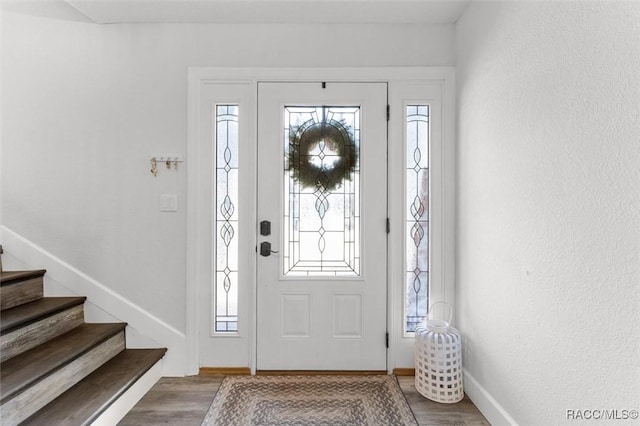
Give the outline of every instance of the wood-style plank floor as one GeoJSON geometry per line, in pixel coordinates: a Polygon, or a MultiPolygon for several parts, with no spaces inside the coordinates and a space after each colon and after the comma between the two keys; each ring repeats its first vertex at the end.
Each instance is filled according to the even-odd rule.
{"type": "MultiPolygon", "coordinates": [[[[181,378],[163,378],[155,384],[149,392],[123,419],[118,425],[125,426],[171,425],[176,426],[199,426],[205,415],[222,381],[223,376],[192,376],[181,378]]],[[[461,402],[454,404],[442,404],[431,401],[421,396],[414,388],[414,376],[398,377],[401,387],[417,419],[420,426],[438,426],[442,425],[461,426],[474,426],[478,425],[491,426],[467,397],[461,402]]]]}

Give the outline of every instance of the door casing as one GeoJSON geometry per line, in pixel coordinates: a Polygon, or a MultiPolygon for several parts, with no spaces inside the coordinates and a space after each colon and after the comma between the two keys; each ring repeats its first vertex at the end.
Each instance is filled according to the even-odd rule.
{"type": "MultiPolygon", "coordinates": [[[[187,209],[186,322],[186,359],[185,374],[197,374],[201,365],[199,353],[199,331],[203,320],[199,305],[200,289],[213,281],[209,258],[212,236],[202,230],[210,228],[211,217],[204,207],[209,196],[206,183],[210,176],[212,164],[200,155],[203,147],[201,106],[204,86],[215,84],[248,84],[251,88],[251,101],[255,106],[258,81],[286,81],[385,82],[389,83],[389,103],[391,107],[391,119],[389,123],[389,145],[403,136],[402,108],[407,101],[424,100],[438,102],[441,114],[438,119],[442,135],[433,154],[431,167],[437,176],[433,178],[430,193],[436,219],[432,221],[431,246],[438,256],[431,258],[430,298],[434,301],[443,300],[454,306],[455,242],[455,156],[454,141],[455,118],[454,67],[416,67],[412,68],[190,68],[188,78],[187,209]]],[[[400,231],[403,227],[402,198],[395,199],[391,190],[389,214],[391,227],[388,255],[388,317],[390,344],[387,360],[387,372],[413,367],[413,337],[402,335],[403,286],[399,281],[403,266],[403,239],[400,231]]],[[[241,334],[242,344],[237,338],[233,344],[247,354],[248,365],[232,365],[222,356],[218,364],[210,367],[248,367],[253,374],[256,368],[256,278],[246,288],[246,319],[241,334]]],[[[399,150],[389,149],[389,188],[397,187],[402,184],[402,154],[399,150]]],[[[218,344],[222,355],[228,345],[224,340],[233,341],[231,337],[219,337],[218,344]]],[[[249,138],[256,147],[255,124],[250,131],[249,138]]],[[[246,207],[253,211],[252,224],[257,222],[255,205],[246,207]]],[[[255,123],[255,110],[248,118],[255,123]]],[[[247,194],[247,200],[255,199],[255,194],[247,194]]],[[[254,234],[252,243],[258,244],[254,234]]]]}

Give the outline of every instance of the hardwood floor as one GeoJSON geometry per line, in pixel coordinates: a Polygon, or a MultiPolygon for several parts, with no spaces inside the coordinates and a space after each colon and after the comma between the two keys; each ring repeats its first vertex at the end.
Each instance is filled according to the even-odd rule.
{"type": "Polygon", "coordinates": [[[439,426],[443,425],[460,426],[490,426],[490,424],[475,406],[468,397],[457,403],[453,404],[444,404],[435,402],[428,399],[419,394],[414,386],[414,376],[397,377],[401,388],[420,426],[439,426]]]}
{"type": "MultiPolygon", "coordinates": [[[[222,381],[223,376],[193,376],[181,378],[162,378],[150,391],[125,417],[118,425],[122,426],[172,425],[173,426],[199,426],[207,411],[222,381]]],[[[420,426],[433,426],[448,425],[463,426],[490,425],[468,398],[456,404],[442,404],[431,401],[423,397],[415,390],[413,376],[397,377],[401,387],[417,419],[420,426]]]]}

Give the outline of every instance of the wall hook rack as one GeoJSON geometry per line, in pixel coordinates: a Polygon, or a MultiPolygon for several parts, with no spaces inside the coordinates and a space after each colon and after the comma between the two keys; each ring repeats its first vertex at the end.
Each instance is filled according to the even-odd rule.
{"type": "Polygon", "coordinates": [[[165,168],[169,170],[174,169],[176,172],[178,169],[178,164],[184,161],[183,156],[173,155],[155,155],[157,156],[152,156],[150,160],[151,164],[151,169],[150,171],[153,176],[156,177],[158,172],[158,165],[164,164],[165,168]]]}

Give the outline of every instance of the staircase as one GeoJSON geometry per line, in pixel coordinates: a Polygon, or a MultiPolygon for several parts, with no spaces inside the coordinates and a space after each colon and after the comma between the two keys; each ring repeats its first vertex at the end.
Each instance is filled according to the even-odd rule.
{"type": "Polygon", "coordinates": [[[90,324],[84,322],[84,297],[43,297],[43,280],[46,270],[20,271],[3,271],[0,258],[0,422],[3,426],[22,425],[90,425],[164,356],[166,349],[125,349],[125,323],[110,323],[90,324]]]}

